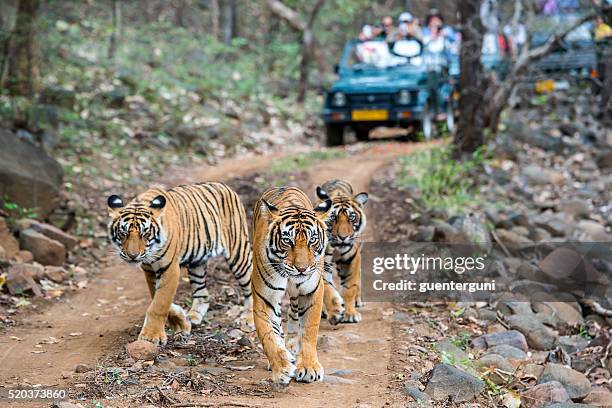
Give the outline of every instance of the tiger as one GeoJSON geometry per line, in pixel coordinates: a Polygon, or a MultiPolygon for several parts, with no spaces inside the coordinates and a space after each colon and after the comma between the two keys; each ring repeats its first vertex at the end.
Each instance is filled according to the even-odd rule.
{"type": "Polygon", "coordinates": [[[225,257],[234,276],[237,280],[244,299],[242,318],[245,324],[252,324],[252,299],[251,286],[252,254],[245,211],[238,195],[225,184],[217,182],[205,182],[197,184],[183,185],[165,190],[153,188],[139,195],[126,205],[119,195],[111,195],[107,200],[108,209],[111,219],[108,226],[109,239],[121,258],[128,263],[140,264],[140,268],[144,273],[152,300],[146,312],[143,326],[137,339],[165,346],[167,339],[164,327],[167,319],[169,327],[177,334],[189,335],[192,327],[201,323],[209,307],[209,295],[206,285],[206,263],[208,259],[217,256],[225,257]],[[192,303],[188,314],[173,301],[178,286],[181,268],[186,268],[192,294],[192,303]]]}
{"type": "Polygon", "coordinates": [[[366,217],[363,207],[368,199],[368,194],[364,192],[354,195],[353,188],[348,182],[336,179],[328,181],[321,186],[317,186],[316,194],[319,199],[326,201],[331,199],[332,203],[327,222],[327,231],[329,243],[326,249],[325,272],[324,276],[325,286],[325,307],[328,319],[331,324],[344,323],[356,323],[361,321],[361,314],[355,309],[362,306],[361,297],[361,255],[362,243],[358,240],[366,227],[366,217]],[[338,271],[342,288],[342,297],[338,292],[333,281],[333,269],[338,271]]]}
{"type": "Polygon", "coordinates": [[[324,284],[322,278],[324,258],[327,241],[324,222],[332,200],[327,200],[314,207],[304,192],[293,186],[266,190],[253,208],[253,273],[252,282],[254,319],[256,331],[272,370],[272,380],[278,384],[288,384],[292,378],[300,382],[322,381],[325,371],[317,358],[317,342],[324,292],[324,284]],[[287,336],[284,340],[281,318],[281,301],[287,291],[290,305],[288,311],[287,336]]]}

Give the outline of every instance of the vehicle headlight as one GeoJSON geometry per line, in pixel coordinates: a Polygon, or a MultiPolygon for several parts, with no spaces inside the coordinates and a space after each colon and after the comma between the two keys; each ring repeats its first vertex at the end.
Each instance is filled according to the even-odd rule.
{"type": "Polygon", "coordinates": [[[338,107],[345,106],[347,101],[346,96],[343,92],[337,92],[333,94],[331,102],[332,105],[338,107]]]}
{"type": "Polygon", "coordinates": [[[404,105],[408,105],[411,101],[411,96],[409,91],[407,90],[402,90],[397,94],[396,98],[396,102],[399,104],[404,105]]]}

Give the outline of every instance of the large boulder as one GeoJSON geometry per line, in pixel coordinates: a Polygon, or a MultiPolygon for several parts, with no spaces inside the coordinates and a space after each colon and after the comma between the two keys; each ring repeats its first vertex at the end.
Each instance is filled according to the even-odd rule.
{"type": "Polygon", "coordinates": [[[35,220],[29,219],[22,219],[17,222],[17,224],[20,230],[32,229],[43,234],[44,235],[61,243],[65,246],[68,251],[78,244],[79,240],[75,237],[50,224],[42,223],[35,220]]]}
{"type": "Polygon", "coordinates": [[[4,218],[0,217],[0,245],[4,251],[4,256],[5,260],[13,258],[19,251],[19,244],[17,240],[13,235],[9,229],[4,218]]]}
{"type": "Polygon", "coordinates": [[[460,369],[448,364],[438,364],[433,370],[432,376],[427,385],[425,391],[430,397],[437,401],[450,399],[454,402],[461,402],[470,401],[474,399],[484,390],[485,384],[482,380],[460,369]]]}
{"type": "Polygon", "coordinates": [[[20,140],[11,132],[5,129],[0,129],[0,182],[0,197],[6,197],[23,208],[37,208],[37,214],[44,217],[52,211],[58,204],[59,192],[62,180],[63,172],[59,163],[49,156],[41,149],[30,143],[20,140]]]}
{"type": "Polygon", "coordinates": [[[20,232],[20,244],[23,249],[30,251],[33,255],[36,261],[44,265],[49,265],[62,266],[66,260],[66,249],[60,242],[52,239],[32,229],[27,229],[20,232]]]}
{"type": "Polygon", "coordinates": [[[558,364],[548,363],[541,376],[538,380],[538,384],[543,384],[552,381],[557,381],[562,384],[568,393],[569,397],[573,400],[581,399],[587,396],[591,390],[591,385],[589,379],[584,374],[565,366],[558,364]]]}

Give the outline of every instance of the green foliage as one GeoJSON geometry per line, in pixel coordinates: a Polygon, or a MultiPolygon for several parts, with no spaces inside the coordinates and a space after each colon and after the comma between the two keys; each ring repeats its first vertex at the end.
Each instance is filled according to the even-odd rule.
{"type": "Polygon", "coordinates": [[[320,161],[338,158],[342,158],[346,156],[345,152],[337,150],[319,150],[310,152],[298,154],[286,157],[276,161],[275,160],[270,169],[271,173],[276,174],[281,174],[305,170],[320,161]]]}
{"type": "Polygon", "coordinates": [[[396,181],[397,186],[402,189],[417,189],[417,202],[421,207],[444,209],[454,212],[474,202],[474,198],[478,191],[476,183],[474,182],[473,173],[485,161],[486,151],[484,147],[475,152],[470,159],[462,161],[455,161],[451,156],[451,148],[445,147],[419,151],[399,159],[399,170],[396,181]]]}
{"type": "Polygon", "coordinates": [[[470,335],[467,333],[462,333],[458,335],[451,338],[451,342],[457,347],[465,351],[469,348],[470,342],[470,335]]]}
{"type": "Polygon", "coordinates": [[[8,214],[8,220],[10,224],[15,220],[25,218],[32,219],[36,219],[38,216],[38,208],[28,208],[30,207],[23,208],[18,204],[10,200],[8,196],[4,196],[1,200],[3,202],[2,207],[4,211],[8,214]]]}

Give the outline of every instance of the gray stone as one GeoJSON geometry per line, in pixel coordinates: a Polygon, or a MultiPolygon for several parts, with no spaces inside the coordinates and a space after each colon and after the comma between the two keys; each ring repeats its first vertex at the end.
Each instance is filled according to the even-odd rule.
{"type": "Polygon", "coordinates": [[[402,389],[405,394],[411,397],[418,403],[425,403],[430,401],[430,396],[425,393],[421,391],[418,387],[414,385],[406,384],[403,389],[402,389]]]}
{"type": "Polygon", "coordinates": [[[22,219],[16,222],[19,230],[32,229],[43,234],[44,235],[61,243],[65,246],[67,250],[70,250],[79,243],[77,238],[52,225],[29,219],[22,219]]]}
{"type": "Polygon", "coordinates": [[[570,336],[560,336],[558,340],[559,346],[569,354],[577,352],[582,350],[589,345],[589,340],[579,335],[574,335],[570,336]]]}
{"type": "Polygon", "coordinates": [[[567,248],[557,248],[551,252],[543,259],[539,263],[540,270],[552,281],[563,280],[580,273],[584,268],[583,258],[579,253],[567,248]]]}
{"type": "Polygon", "coordinates": [[[573,400],[577,399],[581,399],[587,396],[592,388],[589,380],[584,374],[562,365],[549,363],[545,368],[541,376],[538,380],[538,384],[542,384],[551,381],[557,381],[562,384],[568,393],[569,397],[573,400]]]}
{"type": "Polygon", "coordinates": [[[525,336],[520,332],[515,330],[505,331],[506,332],[488,334],[477,337],[472,342],[473,346],[478,349],[486,349],[501,345],[509,345],[517,348],[525,352],[528,352],[528,345],[525,336]]]}
{"type": "Polygon", "coordinates": [[[529,346],[537,350],[548,350],[554,347],[554,345],[557,339],[557,334],[552,330],[543,324],[533,316],[514,315],[507,318],[507,322],[511,328],[520,331],[525,337],[529,346]]]}
{"type": "Polygon", "coordinates": [[[496,384],[502,384],[507,382],[508,378],[512,377],[515,370],[511,363],[499,354],[487,354],[477,360],[476,364],[478,365],[481,373],[487,373],[487,377],[496,384]],[[504,373],[497,372],[499,370],[503,371],[504,373]]]}
{"type": "Polygon", "coordinates": [[[470,374],[451,365],[445,364],[439,364],[433,368],[432,376],[427,385],[425,391],[431,398],[438,401],[450,398],[455,402],[461,402],[470,401],[476,398],[484,389],[485,385],[482,380],[470,374]]]}
{"type": "Polygon", "coordinates": [[[44,265],[51,265],[60,266],[64,264],[66,260],[66,249],[61,243],[31,229],[27,229],[20,232],[19,240],[21,248],[30,251],[33,255],[36,261],[44,265]]]}
{"type": "Polygon", "coordinates": [[[563,385],[557,381],[550,381],[550,382],[539,384],[525,391],[521,396],[521,406],[527,408],[538,408],[553,402],[569,402],[570,398],[563,385]]]}
{"type": "Polygon", "coordinates": [[[517,360],[527,360],[527,354],[522,350],[510,345],[502,344],[488,349],[484,355],[493,354],[497,354],[508,359],[517,360]]]}
{"type": "Polygon", "coordinates": [[[526,182],[533,185],[546,185],[550,183],[550,178],[546,170],[538,166],[534,165],[530,165],[523,168],[522,175],[526,182]]]}
{"type": "Polygon", "coordinates": [[[560,202],[558,207],[559,211],[566,213],[575,217],[587,217],[590,213],[591,210],[588,202],[580,199],[571,198],[569,199],[563,200],[560,202]]]}
{"type": "Polygon", "coordinates": [[[63,173],[61,166],[41,149],[29,143],[19,139],[9,131],[0,129],[0,182],[0,197],[7,197],[22,208],[36,208],[39,216],[47,216],[59,203],[59,194],[63,173]]]}

